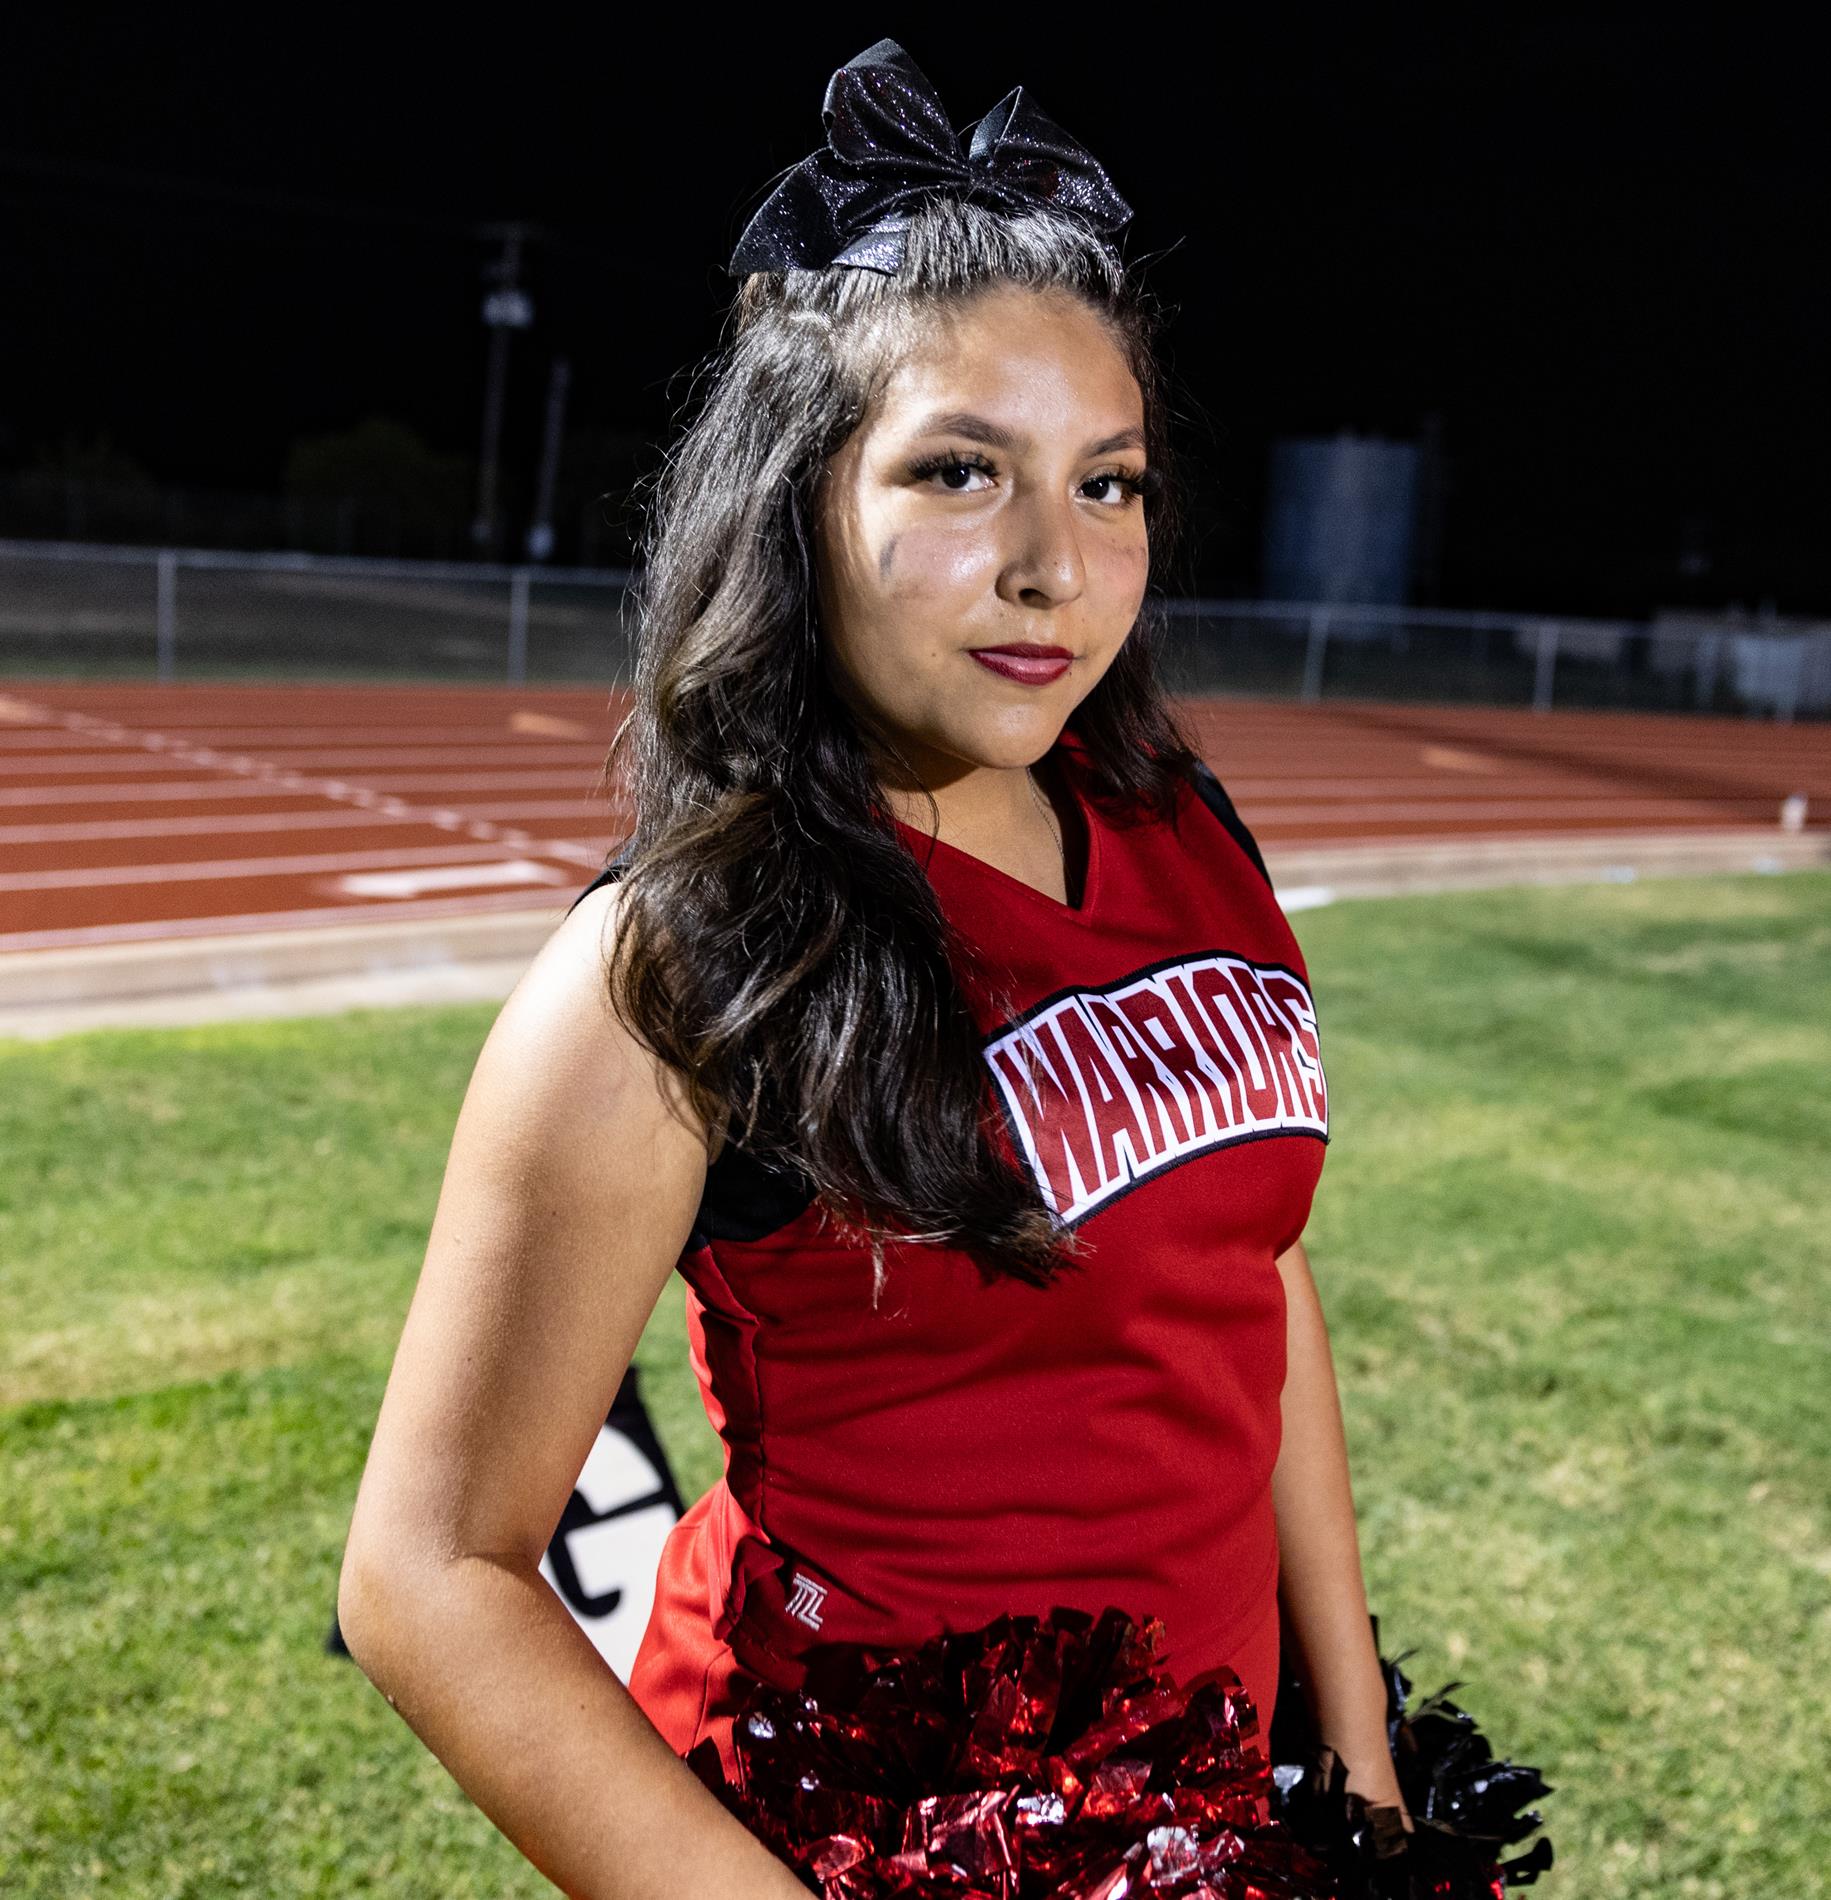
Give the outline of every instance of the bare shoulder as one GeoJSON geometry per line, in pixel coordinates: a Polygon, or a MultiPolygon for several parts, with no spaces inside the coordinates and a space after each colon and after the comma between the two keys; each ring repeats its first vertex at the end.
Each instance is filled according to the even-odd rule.
{"type": "Polygon", "coordinates": [[[486,1244],[499,1261],[550,1275],[573,1269],[598,1288],[610,1272],[652,1302],[689,1237],[703,1196],[709,1165],[707,1131],[693,1110],[687,1080],[649,1048],[612,1008],[607,967],[623,898],[614,883],[588,893],[554,929],[501,1009],[481,1049],[457,1118],[433,1238],[435,1254],[455,1242],[486,1244]]]}
{"type": "Polygon", "coordinates": [[[624,890],[613,881],[591,891],[572,908],[548,938],[505,1003],[481,1053],[472,1089],[505,1124],[496,1133],[514,1139],[525,1136],[545,1149],[592,1126],[615,1125],[621,1144],[639,1136],[684,1157],[709,1148],[706,1131],[693,1114],[683,1078],[657,1058],[618,1017],[610,1002],[608,964],[624,890]]]}

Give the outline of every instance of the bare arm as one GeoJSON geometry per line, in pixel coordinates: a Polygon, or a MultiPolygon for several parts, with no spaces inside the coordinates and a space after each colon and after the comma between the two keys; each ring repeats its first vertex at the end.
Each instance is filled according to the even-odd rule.
{"type": "Polygon", "coordinates": [[[617,885],[588,895],[556,929],[491,1028],[460,1113],[427,1253],[377,1422],[342,1567],[338,1604],[342,1633],[359,1667],[500,1831],[561,1890],[582,1900],[673,1900],[683,1892],[718,1900],[805,1900],[806,1886],[710,1794],[668,1745],[539,1572],[539,1563],[657,1299],[686,1242],[705,1182],[709,1142],[674,1078],[616,1024],[604,995],[599,933],[614,926],[617,885]]]}
{"type": "Polygon", "coordinates": [[[1287,1374],[1282,1400],[1282,1441],[1272,1483],[1281,1559],[1279,1594],[1300,1649],[1318,1732],[1349,1768],[1348,1787],[1375,1802],[1403,1807],[1385,1733],[1386,1695],[1369,1621],[1340,1403],[1324,1316],[1305,1250],[1299,1242],[1277,1260],[1287,1295],[1287,1374]]]}

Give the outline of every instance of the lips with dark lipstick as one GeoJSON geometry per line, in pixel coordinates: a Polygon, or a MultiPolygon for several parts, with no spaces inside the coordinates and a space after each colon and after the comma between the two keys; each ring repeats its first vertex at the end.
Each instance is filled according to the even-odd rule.
{"type": "Polygon", "coordinates": [[[1044,684],[1060,677],[1072,663],[1073,655],[1066,649],[1057,645],[1025,642],[970,649],[972,657],[990,670],[1023,684],[1044,684]]]}

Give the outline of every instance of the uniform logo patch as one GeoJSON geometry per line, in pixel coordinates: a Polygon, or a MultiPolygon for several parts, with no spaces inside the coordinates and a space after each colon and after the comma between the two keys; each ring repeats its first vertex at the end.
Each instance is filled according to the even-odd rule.
{"type": "Polygon", "coordinates": [[[827,1593],[827,1589],[798,1570],[793,1574],[791,1592],[785,1605],[785,1613],[813,1629],[819,1629],[822,1625],[820,1611],[827,1593]]]}
{"type": "Polygon", "coordinates": [[[1281,1132],[1328,1138],[1328,1101],[1312,996],[1297,972],[1225,952],[1212,952],[1140,970],[1100,990],[1073,990],[1049,999],[984,1048],[1019,1143],[1046,1201],[1070,1226],[1133,1184],[1205,1150],[1281,1132]]]}

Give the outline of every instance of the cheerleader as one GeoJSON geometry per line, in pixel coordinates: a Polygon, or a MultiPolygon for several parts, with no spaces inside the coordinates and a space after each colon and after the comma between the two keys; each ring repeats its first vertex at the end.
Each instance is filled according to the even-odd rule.
{"type": "Polygon", "coordinates": [[[731,329],[660,482],[645,552],[635,701],[606,767],[632,799],[634,832],[557,928],[493,1025],[462,1106],[424,1268],[377,1425],[342,1571],[340,1623],[357,1662],[494,1823],[563,1891],[603,1900],[791,1896],[806,1886],[708,1791],[684,1756],[733,1761],[732,1722],[758,1684],[798,1688],[833,1648],[892,1648],[1054,1610],[1161,1619],[1169,1674],[1234,1690],[1243,1735],[1270,1730],[1282,1644],[1294,1645],[1316,1729],[1366,1800],[1403,1810],[1366,1601],[1329,1339],[1302,1238],[1329,1140],[1328,1090],[1309,974],[1252,836],[1177,724],[1153,667],[1178,500],[1153,308],[1114,246],[1131,213],[1102,166],[1015,89],[961,143],[909,55],[884,40],[831,76],[824,146],[782,179],[741,237],[731,329]],[[538,1574],[540,1558],[664,1283],[684,1276],[693,1362],[725,1468],[667,1539],[651,1618],[626,1689],[538,1574]]]}

